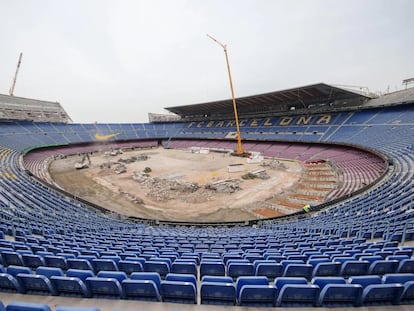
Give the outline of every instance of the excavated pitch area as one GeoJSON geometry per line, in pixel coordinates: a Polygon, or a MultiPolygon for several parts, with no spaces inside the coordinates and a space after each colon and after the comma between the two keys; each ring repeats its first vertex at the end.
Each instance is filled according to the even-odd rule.
{"type": "Polygon", "coordinates": [[[90,156],[91,164],[88,169],[76,170],[74,166],[83,156],[74,156],[53,161],[50,165],[49,172],[54,181],[66,190],[77,196],[123,215],[163,220],[178,221],[212,222],[249,220],[264,217],[257,212],[266,200],[288,190],[300,179],[302,170],[301,163],[289,161],[281,161],[285,169],[275,169],[265,168],[270,178],[265,180],[260,179],[242,180],[240,184],[240,190],[233,193],[219,193],[205,188],[204,185],[228,178],[241,180],[241,176],[254,169],[262,167],[258,164],[248,164],[245,158],[235,157],[225,153],[216,153],[202,154],[179,150],[158,148],[158,149],[128,151],[116,156],[112,156],[99,153],[90,156]],[[142,172],[146,166],[152,169],[148,176],[160,181],[156,186],[147,186],[132,179],[134,172],[142,172]],[[143,154],[149,155],[148,160],[126,164],[126,173],[116,174],[114,170],[119,159],[129,159],[143,154]],[[200,188],[196,191],[186,191],[170,185],[175,181],[182,183],[197,183],[200,188]],[[243,172],[229,173],[227,166],[234,164],[243,164],[243,172]],[[100,168],[111,162],[111,168],[100,168]]]}

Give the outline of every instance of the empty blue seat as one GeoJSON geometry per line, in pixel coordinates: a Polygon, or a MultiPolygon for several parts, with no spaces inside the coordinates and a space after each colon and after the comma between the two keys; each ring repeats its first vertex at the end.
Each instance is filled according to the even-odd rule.
{"type": "Polygon", "coordinates": [[[9,266],[6,271],[8,271],[6,272],[14,277],[16,277],[18,273],[25,274],[32,274],[32,270],[31,269],[27,267],[17,266],[11,265],[13,266],[9,266]]]}
{"type": "Polygon", "coordinates": [[[404,284],[409,281],[414,281],[414,274],[410,273],[401,273],[397,274],[386,274],[383,276],[382,283],[384,284],[388,284],[397,283],[404,284]]]}
{"type": "Polygon", "coordinates": [[[7,311],[51,311],[50,307],[48,305],[44,304],[34,303],[24,302],[12,301],[7,305],[6,310],[7,311]]]}
{"type": "Polygon", "coordinates": [[[69,269],[68,271],[67,269],[66,276],[69,277],[73,277],[78,278],[84,282],[86,281],[86,278],[95,276],[93,272],[94,271],[89,270],[73,269],[69,269]]]}
{"type": "Polygon", "coordinates": [[[45,265],[43,257],[33,254],[22,254],[23,261],[25,266],[32,268],[36,268],[40,266],[44,266],[45,265]]]}
{"type": "Polygon", "coordinates": [[[191,274],[195,276],[197,278],[198,276],[197,267],[195,263],[175,262],[174,262],[171,267],[171,271],[172,273],[185,274],[191,274]]]}
{"type": "Polygon", "coordinates": [[[141,263],[140,262],[136,262],[130,261],[122,260],[118,262],[118,265],[119,271],[122,271],[129,275],[133,273],[134,272],[143,272],[143,267],[141,263]]]}
{"type": "Polygon", "coordinates": [[[91,262],[92,261],[90,261],[86,259],[82,259],[78,258],[74,259],[69,258],[68,260],[67,258],[67,268],[70,269],[88,270],[92,270],[93,272],[93,268],[91,262]]]}
{"type": "Polygon", "coordinates": [[[411,258],[407,255],[391,255],[384,258],[387,260],[397,260],[399,262],[406,259],[410,259],[411,258]]]}
{"type": "Polygon", "coordinates": [[[291,255],[287,254],[287,260],[300,260],[304,262],[307,260],[307,256],[305,255],[295,254],[291,255]]]}
{"type": "Polygon", "coordinates": [[[133,262],[137,262],[141,264],[144,270],[146,259],[142,257],[125,257],[124,260],[126,261],[133,262]]]}
{"type": "Polygon", "coordinates": [[[197,304],[197,293],[196,288],[193,283],[189,282],[173,281],[161,281],[161,295],[164,302],[184,303],[197,304]]]}
{"type": "Polygon", "coordinates": [[[160,275],[156,272],[135,272],[131,274],[130,279],[133,280],[141,280],[145,281],[148,280],[153,281],[156,286],[158,291],[160,291],[160,287],[161,281],[160,275]]]}
{"type": "Polygon", "coordinates": [[[316,285],[322,290],[326,285],[331,284],[346,284],[346,280],[342,277],[314,277],[312,280],[312,284],[315,285],[316,285]]]}
{"type": "Polygon", "coordinates": [[[320,292],[320,288],[316,285],[302,284],[287,284],[282,287],[279,293],[276,304],[279,307],[307,307],[316,306],[319,296],[320,292]]]}
{"type": "Polygon", "coordinates": [[[43,275],[23,274],[19,274],[15,277],[21,285],[23,292],[30,294],[51,295],[55,295],[56,293],[49,279],[43,275]]]}
{"type": "Polygon", "coordinates": [[[283,268],[284,271],[286,269],[288,265],[293,264],[304,264],[304,261],[302,260],[282,260],[280,263],[282,264],[283,268]]]}
{"type": "Polygon", "coordinates": [[[234,285],[230,279],[230,282],[216,282],[202,281],[200,290],[201,304],[226,305],[236,305],[236,289],[234,285]]]}
{"type": "Polygon", "coordinates": [[[195,287],[197,291],[197,280],[195,276],[191,274],[184,274],[170,273],[166,275],[165,280],[168,281],[174,281],[187,282],[191,282],[195,287]]]}
{"type": "Polygon", "coordinates": [[[332,263],[329,258],[321,258],[317,257],[319,258],[313,258],[308,260],[307,263],[312,265],[314,268],[318,265],[316,264],[323,263],[332,263]]]}
{"type": "Polygon", "coordinates": [[[246,284],[242,285],[237,298],[238,305],[243,306],[276,306],[277,288],[268,284],[264,285],[260,285],[246,284]]]}
{"type": "Polygon", "coordinates": [[[66,259],[62,256],[52,256],[48,255],[50,256],[44,256],[45,265],[48,267],[52,267],[59,268],[63,270],[67,270],[67,266],[66,259]]]}
{"type": "Polygon", "coordinates": [[[15,265],[18,266],[24,266],[22,255],[14,251],[2,251],[1,254],[2,259],[5,266],[15,265]]]}
{"type": "Polygon", "coordinates": [[[75,259],[76,257],[74,253],[68,253],[68,250],[65,250],[65,252],[55,254],[57,255],[55,256],[61,256],[65,258],[66,260],[69,259],[75,259]]]}
{"type": "Polygon", "coordinates": [[[118,271],[118,269],[117,265],[115,261],[111,259],[93,259],[92,261],[92,265],[95,272],[96,273],[98,273],[100,271],[118,271]]]}
{"type": "Polygon", "coordinates": [[[50,280],[57,294],[58,295],[74,297],[82,297],[86,298],[90,297],[90,293],[85,283],[81,279],[77,277],[61,276],[51,276],[50,280]]]}
{"type": "Polygon", "coordinates": [[[123,289],[117,279],[111,278],[88,277],[86,280],[86,285],[91,293],[91,297],[96,298],[114,298],[116,299],[123,298],[124,294],[123,293],[123,289]]]}
{"type": "Polygon", "coordinates": [[[362,298],[362,302],[364,305],[368,305],[399,304],[404,290],[404,286],[400,284],[373,284],[367,286],[363,291],[362,298]]]}
{"type": "Polygon", "coordinates": [[[277,254],[268,254],[264,256],[267,260],[273,260],[279,263],[280,263],[284,260],[287,260],[287,257],[280,254],[276,255],[277,254]]]}
{"type": "Polygon", "coordinates": [[[404,260],[400,261],[399,266],[397,270],[398,273],[414,273],[414,259],[402,259],[404,260]]]}
{"type": "Polygon", "coordinates": [[[222,258],[224,262],[224,264],[227,264],[227,261],[233,259],[240,259],[241,261],[242,257],[240,254],[232,253],[227,253],[222,255],[222,258]]]}
{"type": "Polygon", "coordinates": [[[291,284],[306,284],[308,283],[306,278],[302,277],[277,277],[274,282],[274,286],[280,291],[283,287],[284,285],[291,284]]]}
{"type": "Polygon", "coordinates": [[[267,277],[263,276],[242,276],[238,278],[236,282],[236,297],[239,297],[240,293],[242,287],[246,285],[269,285],[269,281],[267,277]]]}
{"type": "Polygon", "coordinates": [[[321,276],[337,276],[340,274],[341,264],[336,262],[321,262],[315,265],[312,272],[312,277],[321,276]]]}
{"type": "Polygon", "coordinates": [[[146,261],[144,269],[145,269],[145,272],[155,272],[159,274],[162,279],[164,279],[166,275],[170,272],[170,268],[168,264],[165,262],[160,262],[149,260],[150,261],[146,261]]]}
{"type": "Polygon", "coordinates": [[[197,266],[200,262],[200,257],[196,254],[190,253],[192,254],[188,253],[183,253],[180,258],[183,259],[192,259],[196,260],[196,261],[197,266]]]}
{"type": "Polygon", "coordinates": [[[350,276],[364,275],[367,274],[370,264],[368,261],[364,261],[350,260],[352,261],[347,261],[343,263],[342,264],[340,274],[341,275],[345,277],[350,276]]]}
{"type": "Polygon", "coordinates": [[[232,262],[228,264],[227,269],[227,275],[233,278],[234,279],[236,279],[241,276],[252,276],[254,275],[253,264],[249,262],[250,263],[240,263],[232,262]]]}
{"type": "Polygon", "coordinates": [[[100,259],[108,259],[112,260],[117,264],[121,259],[121,257],[117,255],[101,255],[100,259]]]}
{"type": "Polygon", "coordinates": [[[97,275],[97,277],[102,278],[112,278],[117,279],[120,284],[122,283],[122,281],[128,278],[125,272],[119,271],[100,271],[97,275]]]}
{"type": "Polygon", "coordinates": [[[122,286],[125,299],[137,300],[158,301],[161,301],[161,297],[159,292],[159,288],[154,281],[150,280],[127,279],[127,280],[122,281],[122,286]]]}
{"type": "Polygon", "coordinates": [[[52,256],[54,255],[54,253],[49,251],[38,251],[37,250],[36,255],[38,255],[42,257],[49,256],[49,255],[52,256]]]}
{"type": "Polygon", "coordinates": [[[282,276],[283,271],[282,270],[282,266],[280,263],[272,262],[268,263],[264,262],[257,263],[259,264],[254,263],[255,269],[255,273],[254,271],[255,276],[266,276],[269,280],[273,280],[277,277],[282,276]]]}
{"type": "Polygon", "coordinates": [[[283,275],[285,277],[304,277],[309,280],[312,276],[313,267],[309,264],[288,264],[284,270],[283,275]]]}
{"type": "Polygon", "coordinates": [[[346,256],[341,254],[339,257],[334,257],[333,255],[332,260],[333,262],[337,262],[342,264],[346,262],[356,260],[355,257],[351,256],[346,256]]]}
{"type": "Polygon", "coordinates": [[[36,274],[39,275],[43,275],[49,278],[52,276],[63,276],[64,274],[61,268],[51,267],[45,267],[41,266],[36,269],[36,274]]]}
{"type": "Polygon", "coordinates": [[[234,280],[230,277],[226,276],[215,276],[205,275],[207,276],[203,276],[201,280],[203,282],[210,282],[227,283],[232,283],[233,281],[234,280]]]}
{"type": "Polygon", "coordinates": [[[405,255],[411,257],[413,254],[413,249],[404,249],[400,250],[396,250],[394,253],[394,255],[398,256],[399,255],[405,255]]]}
{"type": "Polygon", "coordinates": [[[383,260],[383,257],[379,255],[375,255],[371,256],[362,256],[358,259],[361,260],[370,262],[370,264],[371,264],[376,261],[381,260],[383,260]]]}
{"type": "Polygon", "coordinates": [[[367,273],[376,275],[378,274],[381,275],[385,274],[394,273],[397,271],[399,263],[397,260],[378,260],[373,262],[372,262],[367,273]]]}
{"type": "Polygon", "coordinates": [[[402,295],[401,298],[401,304],[414,304],[414,281],[409,281],[404,283],[404,290],[402,295]]]}
{"type": "Polygon", "coordinates": [[[83,250],[80,255],[77,256],[78,259],[85,259],[91,262],[92,264],[93,259],[97,259],[99,256],[98,252],[90,251],[83,250]]]}
{"type": "Polygon", "coordinates": [[[363,276],[353,276],[348,279],[348,283],[353,284],[358,284],[362,286],[364,288],[369,285],[374,284],[381,284],[382,282],[381,277],[377,275],[367,275],[363,276]]]}
{"type": "Polygon", "coordinates": [[[225,267],[223,262],[206,262],[202,261],[200,264],[200,276],[201,278],[206,275],[219,276],[225,276],[225,267]]]}
{"type": "Polygon", "coordinates": [[[357,284],[328,284],[321,290],[317,305],[319,306],[326,307],[335,307],[353,306],[357,307],[361,304],[361,300],[363,289],[361,285],[357,284]]]}
{"type": "Polygon", "coordinates": [[[5,292],[10,292],[21,293],[23,292],[22,288],[20,284],[15,277],[7,273],[0,273],[0,291],[5,292]]]}
{"type": "Polygon", "coordinates": [[[197,267],[197,261],[196,259],[186,258],[188,259],[184,258],[178,258],[173,262],[176,263],[194,263],[197,267]]]}

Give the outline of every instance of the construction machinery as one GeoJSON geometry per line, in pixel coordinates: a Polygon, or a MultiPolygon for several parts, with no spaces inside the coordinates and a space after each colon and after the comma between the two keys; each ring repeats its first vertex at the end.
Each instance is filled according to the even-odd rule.
{"type": "Polygon", "coordinates": [[[14,91],[16,83],[17,77],[21,63],[22,59],[23,53],[20,53],[18,61],[17,66],[13,80],[12,84],[9,90],[9,94],[10,96],[14,96],[14,91]]]}
{"type": "Polygon", "coordinates": [[[237,149],[235,153],[232,154],[234,155],[243,157],[247,156],[243,148],[242,144],[240,131],[238,117],[237,108],[233,85],[230,67],[228,55],[227,50],[227,46],[208,34],[206,36],[215,42],[223,48],[225,55],[228,72],[229,79],[232,98],[234,114],[236,127],[237,137],[237,149]]]}

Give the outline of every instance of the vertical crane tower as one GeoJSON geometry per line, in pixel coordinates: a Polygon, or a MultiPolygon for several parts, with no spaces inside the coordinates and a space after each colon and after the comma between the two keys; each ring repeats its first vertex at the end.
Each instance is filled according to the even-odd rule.
{"type": "Polygon", "coordinates": [[[23,53],[20,53],[19,57],[15,74],[13,80],[12,84],[9,90],[9,94],[10,96],[14,96],[14,90],[16,83],[17,77],[21,63],[22,59],[23,53]]]}
{"type": "Polygon", "coordinates": [[[233,85],[232,80],[229,61],[227,51],[227,46],[208,34],[206,36],[215,42],[223,48],[225,54],[227,67],[232,97],[233,107],[236,126],[237,138],[237,149],[235,154],[239,156],[245,156],[246,154],[242,146],[240,130],[238,118],[237,108],[233,85]]]}

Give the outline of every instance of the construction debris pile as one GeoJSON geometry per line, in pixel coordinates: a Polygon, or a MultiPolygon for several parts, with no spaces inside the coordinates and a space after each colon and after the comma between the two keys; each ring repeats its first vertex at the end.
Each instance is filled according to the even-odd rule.
{"type": "Polygon", "coordinates": [[[207,184],[202,188],[198,183],[179,180],[180,179],[172,179],[153,177],[146,173],[137,171],[131,177],[143,187],[150,191],[146,195],[157,201],[166,201],[176,199],[180,199],[181,201],[192,202],[199,202],[205,200],[210,200],[212,191],[220,193],[233,193],[241,190],[240,183],[243,181],[239,179],[226,179],[207,184]]]}
{"type": "Polygon", "coordinates": [[[241,180],[239,179],[233,179],[229,178],[229,179],[220,180],[210,184],[206,184],[205,187],[207,189],[212,190],[216,192],[223,193],[233,193],[238,191],[241,190],[240,186],[241,180]]]}
{"type": "Polygon", "coordinates": [[[270,159],[263,161],[260,165],[264,167],[276,170],[285,170],[287,169],[286,165],[278,160],[274,159],[270,159]]]}
{"type": "Polygon", "coordinates": [[[247,174],[246,174],[242,176],[242,179],[248,180],[249,179],[254,179],[258,178],[264,180],[269,179],[270,177],[267,173],[265,169],[261,169],[260,168],[249,171],[247,174]]]}
{"type": "Polygon", "coordinates": [[[127,199],[133,203],[138,204],[144,204],[144,201],[142,199],[131,194],[123,191],[120,191],[120,194],[127,199]]]}
{"type": "Polygon", "coordinates": [[[187,182],[178,180],[174,180],[164,179],[156,177],[152,177],[148,174],[140,172],[134,172],[132,178],[139,183],[145,188],[150,190],[147,195],[157,201],[165,201],[179,198],[184,194],[188,194],[196,192],[200,187],[197,183],[187,182]]]}
{"type": "Polygon", "coordinates": [[[110,151],[108,151],[104,152],[105,155],[116,156],[120,154],[123,154],[123,151],[120,149],[115,149],[115,151],[112,147],[110,151]]]}
{"type": "Polygon", "coordinates": [[[127,172],[127,170],[126,166],[120,163],[118,164],[114,167],[114,172],[117,174],[121,174],[127,172]]]}
{"type": "Polygon", "coordinates": [[[147,161],[150,157],[146,154],[138,154],[140,155],[129,157],[131,158],[124,159],[122,158],[118,159],[118,162],[128,164],[133,163],[139,161],[147,161]]]}

